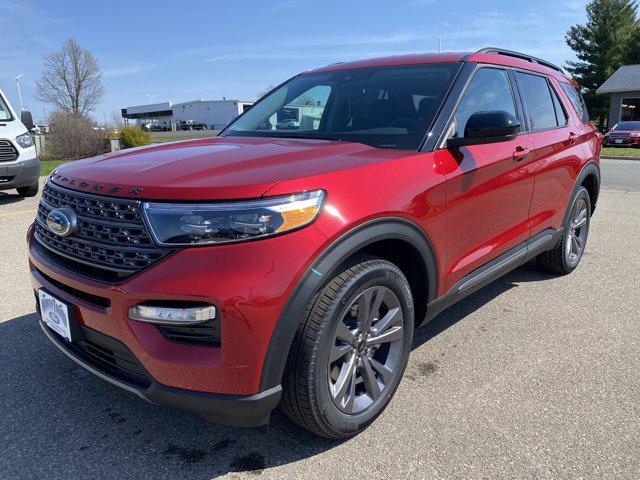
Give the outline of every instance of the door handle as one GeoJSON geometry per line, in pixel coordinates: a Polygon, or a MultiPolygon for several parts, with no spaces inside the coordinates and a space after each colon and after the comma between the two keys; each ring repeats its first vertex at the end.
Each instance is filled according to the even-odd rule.
{"type": "Polygon", "coordinates": [[[577,140],[577,136],[574,132],[570,132],[569,135],[569,144],[572,145],[576,144],[577,140]]]}
{"type": "Polygon", "coordinates": [[[527,147],[518,146],[514,152],[513,155],[513,160],[517,161],[521,161],[526,158],[530,151],[527,147]]]}

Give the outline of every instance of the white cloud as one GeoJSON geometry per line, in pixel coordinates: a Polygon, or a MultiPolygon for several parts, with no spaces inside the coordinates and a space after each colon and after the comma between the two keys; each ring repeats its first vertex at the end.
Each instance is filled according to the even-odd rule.
{"type": "Polygon", "coordinates": [[[103,71],[103,77],[119,77],[123,76],[136,75],[142,73],[147,69],[145,67],[138,65],[135,66],[106,68],[103,71]]]}

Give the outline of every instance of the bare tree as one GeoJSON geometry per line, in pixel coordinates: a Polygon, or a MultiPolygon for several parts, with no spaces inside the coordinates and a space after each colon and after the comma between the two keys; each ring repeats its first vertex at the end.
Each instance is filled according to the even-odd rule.
{"type": "Polygon", "coordinates": [[[258,95],[258,98],[262,98],[264,96],[269,93],[277,87],[272,84],[271,84],[267,86],[265,90],[261,91],[258,95]]]}
{"type": "Polygon", "coordinates": [[[111,116],[111,118],[113,126],[117,128],[123,125],[123,120],[120,112],[114,111],[112,111],[111,116]]]}
{"type": "Polygon", "coordinates": [[[73,38],[69,38],[59,51],[43,56],[44,65],[41,78],[36,81],[36,98],[46,103],[54,105],[57,109],[72,113],[84,115],[95,109],[102,99],[104,92],[101,73],[96,59],[92,53],[82,48],[73,38]]]}

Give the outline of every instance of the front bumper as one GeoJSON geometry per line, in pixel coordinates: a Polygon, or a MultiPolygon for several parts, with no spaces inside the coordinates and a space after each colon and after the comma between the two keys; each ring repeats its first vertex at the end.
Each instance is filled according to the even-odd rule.
{"type": "Polygon", "coordinates": [[[224,395],[173,388],[152,380],[148,386],[142,387],[116,378],[82,358],[72,347],[39,321],[41,328],[50,341],[61,351],[79,365],[104,380],[114,385],[130,392],[153,404],[168,406],[197,413],[216,423],[241,427],[254,427],[264,425],[268,422],[271,412],[279,403],[282,391],[280,385],[255,395],[224,395]]]}
{"type": "Polygon", "coordinates": [[[30,264],[33,289],[42,288],[71,305],[78,324],[116,340],[125,346],[150,375],[150,387],[131,386],[104,372],[99,372],[67,347],[62,339],[52,338],[53,343],[79,363],[108,381],[135,393],[151,402],[195,411],[219,423],[248,426],[262,423],[280,398],[280,385],[261,391],[260,386],[265,354],[280,314],[295,284],[326,242],[326,237],[312,225],[295,232],[270,239],[240,244],[187,249],[172,254],[121,284],[111,285],[84,278],[62,269],[43,254],[43,247],[35,239],[31,230],[28,235],[30,264]],[[208,347],[181,344],[166,339],[155,325],[128,319],[128,307],[150,300],[199,301],[215,305],[220,315],[220,345],[208,347]]]}
{"type": "Polygon", "coordinates": [[[11,165],[2,165],[0,162],[0,190],[4,190],[18,188],[33,185],[39,181],[40,171],[40,162],[38,158],[34,157],[34,158],[23,160],[11,165]]]}

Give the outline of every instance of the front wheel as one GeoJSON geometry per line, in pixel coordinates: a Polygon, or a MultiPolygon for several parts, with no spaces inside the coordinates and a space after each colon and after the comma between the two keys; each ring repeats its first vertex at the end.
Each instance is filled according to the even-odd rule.
{"type": "Polygon", "coordinates": [[[542,269],[552,273],[564,275],[572,272],[578,265],[584,253],[586,245],[589,229],[591,216],[591,204],[589,195],[587,191],[584,187],[580,187],[572,199],[569,208],[569,213],[565,222],[563,235],[559,244],[552,250],[540,254],[537,258],[538,264],[542,269]]]}
{"type": "Polygon", "coordinates": [[[412,342],[414,322],[414,309],[410,287],[402,272],[393,263],[374,257],[361,257],[341,270],[311,302],[300,325],[289,355],[283,385],[282,408],[291,419],[317,435],[329,438],[343,438],[360,433],[386,408],[397,388],[405,370],[412,342]]]}

